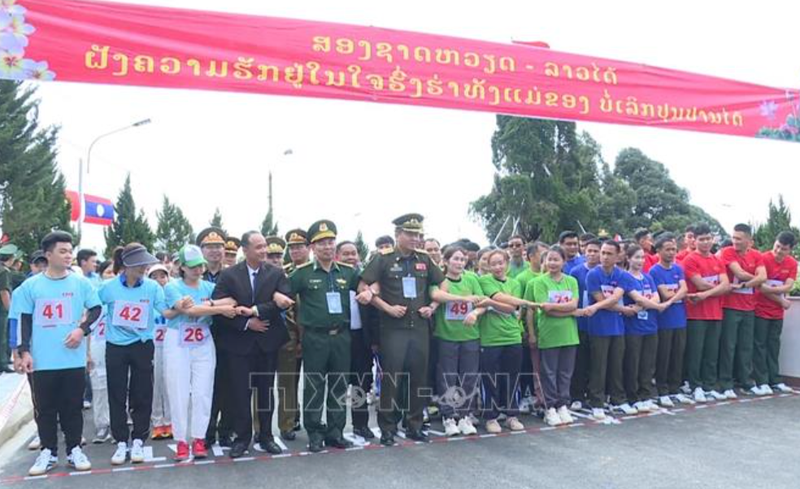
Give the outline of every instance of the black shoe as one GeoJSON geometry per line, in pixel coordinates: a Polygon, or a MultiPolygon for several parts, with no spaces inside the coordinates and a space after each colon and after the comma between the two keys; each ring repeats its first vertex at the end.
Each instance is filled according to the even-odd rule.
{"type": "Polygon", "coordinates": [[[395,439],[393,434],[390,432],[382,432],[380,439],[380,441],[381,445],[389,447],[397,445],[396,444],[395,439]]]}
{"type": "Polygon", "coordinates": [[[325,440],[325,445],[329,447],[340,449],[347,449],[353,447],[353,443],[349,441],[342,437],[334,439],[333,438],[325,440]]]}
{"type": "Polygon", "coordinates": [[[233,459],[239,458],[243,456],[248,453],[248,444],[241,442],[234,442],[229,453],[229,457],[233,459]]]}
{"type": "Polygon", "coordinates": [[[308,451],[312,453],[318,453],[323,451],[324,449],[323,441],[321,440],[313,440],[315,441],[310,441],[308,445],[308,451]]]}
{"type": "MultiPolygon", "coordinates": [[[[220,435],[219,442],[220,447],[228,447],[228,448],[232,446],[233,442],[231,437],[227,435],[220,435]]],[[[209,446],[211,445],[206,445],[209,446]]]]}
{"type": "Polygon", "coordinates": [[[371,429],[367,427],[363,427],[361,428],[354,428],[353,431],[354,435],[360,436],[366,440],[370,440],[375,438],[375,435],[371,429]]]}
{"type": "Polygon", "coordinates": [[[296,438],[296,432],[292,430],[288,431],[281,431],[280,435],[284,440],[289,441],[294,441],[296,438]]]}
{"type": "Polygon", "coordinates": [[[277,445],[273,439],[270,439],[266,441],[260,441],[259,443],[261,450],[270,454],[275,455],[281,454],[282,450],[279,445],[277,445]]]}
{"type": "Polygon", "coordinates": [[[301,431],[302,429],[302,427],[299,419],[297,419],[292,429],[292,431],[301,431]]]}
{"type": "Polygon", "coordinates": [[[429,437],[421,430],[411,430],[406,433],[406,437],[411,440],[418,442],[429,443],[430,441],[429,437]]]}

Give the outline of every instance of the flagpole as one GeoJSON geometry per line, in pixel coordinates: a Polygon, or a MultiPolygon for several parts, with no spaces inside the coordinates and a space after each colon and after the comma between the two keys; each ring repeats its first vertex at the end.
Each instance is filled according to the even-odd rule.
{"type": "Polygon", "coordinates": [[[85,215],[84,195],[83,180],[83,160],[81,157],[79,160],[79,167],[78,190],[78,201],[79,211],[77,227],[78,231],[78,237],[82,239],[82,223],[84,219],[85,215]]]}

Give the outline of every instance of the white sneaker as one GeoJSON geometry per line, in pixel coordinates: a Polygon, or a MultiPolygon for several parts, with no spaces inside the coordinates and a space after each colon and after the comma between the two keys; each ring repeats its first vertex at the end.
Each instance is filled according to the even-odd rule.
{"type": "Polygon", "coordinates": [[[729,399],[735,399],[738,397],[734,391],[733,389],[729,389],[725,391],[724,390],[723,397],[729,399]]]}
{"type": "Polygon", "coordinates": [[[645,404],[650,412],[655,412],[659,411],[659,407],[656,404],[653,399],[649,399],[645,401],[645,404]]]}
{"type": "Polygon", "coordinates": [[[747,392],[752,395],[758,396],[762,396],[766,395],[766,392],[759,386],[752,386],[747,392]]]}
{"type": "Polygon", "coordinates": [[[546,410],[545,419],[545,423],[550,426],[558,426],[562,424],[562,420],[557,412],[555,408],[550,408],[546,410]]]}
{"type": "Polygon", "coordinates": [[[145,457],[143,448],[143,441],[139,439],[132,440],[133,441],[130,453],[131,463],[140,463],[144,462],[145,457]]]}
{"type": "Polygon", "coordinates": [[[689,383],[688,382],[684,382],[682,386],[680,387],[680,391],[686,395],[692,395],[692,390],[689,383]]]}
{"type": "Polygon", "coordinates": [[[58,460],[56,456],[53,456],[51,450],[47,449],[42,449],[34,463],[29,470],[29,476],[38,476],[43,475],[54,468],[57,464],[58,460]]]}
{"type": "Polygon", "coordinates": [[[80,447],[74,447],[70,453],[67,458],[67,464],[76,470],[81,471],[86,471],[91,470],[92,465],[87,456],[85,455],[80,447]]]}
{"type": "Polygon", "coordinates": [[[41,446],[41,441],[38,435],[32,439],[27,448],[32,451],[40,450],[41,446]]]}
{"type": "MultiPolygon", "coordinates": [[[[720,401],[725,400],[728,398],[726,394],[721,394],[715,390],[712,390],[708,392],[707,391],[706,396],[711,398],[716,401],[720,401]]],[[[735,397],[735,392],[734,395],[735,397]]]]}
{"type": "Polygon", "coordinates": [[[763,395],[773,395],[774,393],[773,389],[767,384],[762,384],[760,387],[761,392],[762,390],[763,395]]]}
{"type": "Polygon", "coordinates": [[[445,432],[445,436],[451,437],[452,436],[456,436],[460,434],[460,431],[454,419],[452,418],[446,418],[443,423],[444,428],[445,432]]]}
{"type": "Polygon", "coordinates": [[[512,417],[508,417],[505,423],[508,428],[512,431],[522,431],[525,429],[524,425],[520,422],[518,418],[514,416],[510,416],[512,417]]]}
{"type": "Polygon", "coordinates": [[[581,401],[573,401],[570,407],[571,412],[572,411],[580,411],[583,409],[583,405],[581,401]]]}
{"type": "Polygon", "coordinates": [[[558,408],[558,414],[561,420],[561,424],[570,424],[574,423],[574,419],[566,406],[565,405],[558,408]]]}
{"type": "Polygon", "coordinates": [[[694,391],[693,395],[695,403],[706,403],[708,400],[703,389],[699,387],[697,387],[694,391]]]}
{"type": "Polygon", "coordinates": [[[592,415],[591,413],[592,418],[598,421],[601,421],[606,419],[606,415],[604,410],[601,408],[593,408],[592,411],[592,415]]]}
{"type": "MultiPolygon", "coordinates": [[[[662,407],[669,408],[673,408],[676,406],[668,394],[667,396],[661,396],[659,399],[659,403],[662,407]]],[[[682,396],[682,393],[678,395],[682,396]]]]}
{"type": "Polygon", "coordinates": [[[494,419],[487,421],[485,427],[487,432],[491,434],[498,434],[502,432],[502,428],[499,423],[497,419],[494,419]]]}
{"type": "Polygon", "coordinates": [[[650,412],[649,406],[643,401],[639,401],[635,403],[632,407],[640,413],[650,412]]]}
{"type": "Polygon", "coordinates": [[[681,393],[680,393],[675,396],[675,398],[680,404],[693,405],[695,404],[695,400],[681,393]]]}
{"type": "Polygon", "coordinates": [[[618,411],[626,415],[635,415],[639,413],[639,411],[627,403],[623,403],[623,404],[615,406],[612,408],[614,411],[618,411]]]}
{"type": "Polygon", "coordinates": [[[128,447],[126,442],[117,442],[117,448],[112,456],[111,461],[111,465],[119,465],[124,464],[127,458],[128,447]]]}
{"type": "Polygon", "coordinates": [[[779,383],[773,386],[774,390],[783,393],[793,393],[794,391],[784,383],[779,383]]]}
{"type": "Polygon", "coordinates": [[[473,435],[477,434],[477,430],[474,426],[470,418],[468,417],[460,419],[457,426],[461,434],[465,436],[473,435]]]}

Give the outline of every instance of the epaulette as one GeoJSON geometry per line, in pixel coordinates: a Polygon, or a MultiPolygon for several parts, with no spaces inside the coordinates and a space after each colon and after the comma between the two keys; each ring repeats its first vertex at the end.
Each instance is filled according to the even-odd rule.
{"type": "Polygon", "coordinates": [[[351,265],[340,261],[336,261],[337,265],[342,266],[349,268],[355,268],[351,265]]]}
{"type": "Polygon", "coordinates": [[[380,250],[381,255],[386,255],[390,254],[394,252],[394,248],[383,248],[385,249],[380,250]]]}
{"type": "Polygon", "coordinates": [[[428,255],[428,251],[427,253],[424,249],[415,249],[415,252],[418,253],[426,255],[428,255]]]}
{"type": "Polygon", "coordinates": [[[297,270],[313,265],[314,262],[313,261],[309,261],[296,267],[297,270]]]}

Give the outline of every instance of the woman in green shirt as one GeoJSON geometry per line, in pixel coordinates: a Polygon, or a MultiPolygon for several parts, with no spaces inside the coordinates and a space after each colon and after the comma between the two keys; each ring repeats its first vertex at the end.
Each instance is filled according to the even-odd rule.
{"type": "Polygon", "coordinates": [[[574,422],[567,408],[570,401],[570,387],[579,339],[576,320],[574,314],[577,309],[579,296],[577,279],[561,272],[567,256],[560,246],[552,246],[546,256],[545,265],[547,273],[535,279],[527,290],[526,297],[539,305],[536,324],[536,333],[532,341],[538,343],[541,363],[543,392],[546,408],[545,421],[550,427],[574,422]]]}
{"type": "Polygon", "coordinates": [[[454,246],[446,248],[443,258],[447,287],[450,294],[464,297],[464,301],[448,301],[437,308],[434,320],[435,327],[434,334],[438,348],[438,358],[436,374],[436,384],[443,421],[446,436],[465,435],[473,435],[477,433],[469,415],[475,410],[479,373],[480,347],[480,332],[477,325],[479,317],[485,313],[487,309],[473,305],[483,293],[479,284],[477,275],[464,273],[468,259],[466,250],[461,247],[454,246]]]}
{"type": "Polygon", "coordinates": [[[493,250],[487,254],[487,258],[490,274],[480,276],[481,291],[490,298],[479,304],[488,308],[487,312],[480,320],[481,367],[484,393],[483,406],[487,432],[492,433],[500,433],[502,429],[497,419],[502,412],[508,416],[506,422],[507,427],[513,431],[524,431],[524,425],[516,418],[519,413],[516,388],[518,384],[522,361],[522,327],[517,314],[517,309],[521,306],[532,306],[530,302],[522,300],[521,285],[514,279],[506,276],[508,258],[504,250],[493,250]]]}

